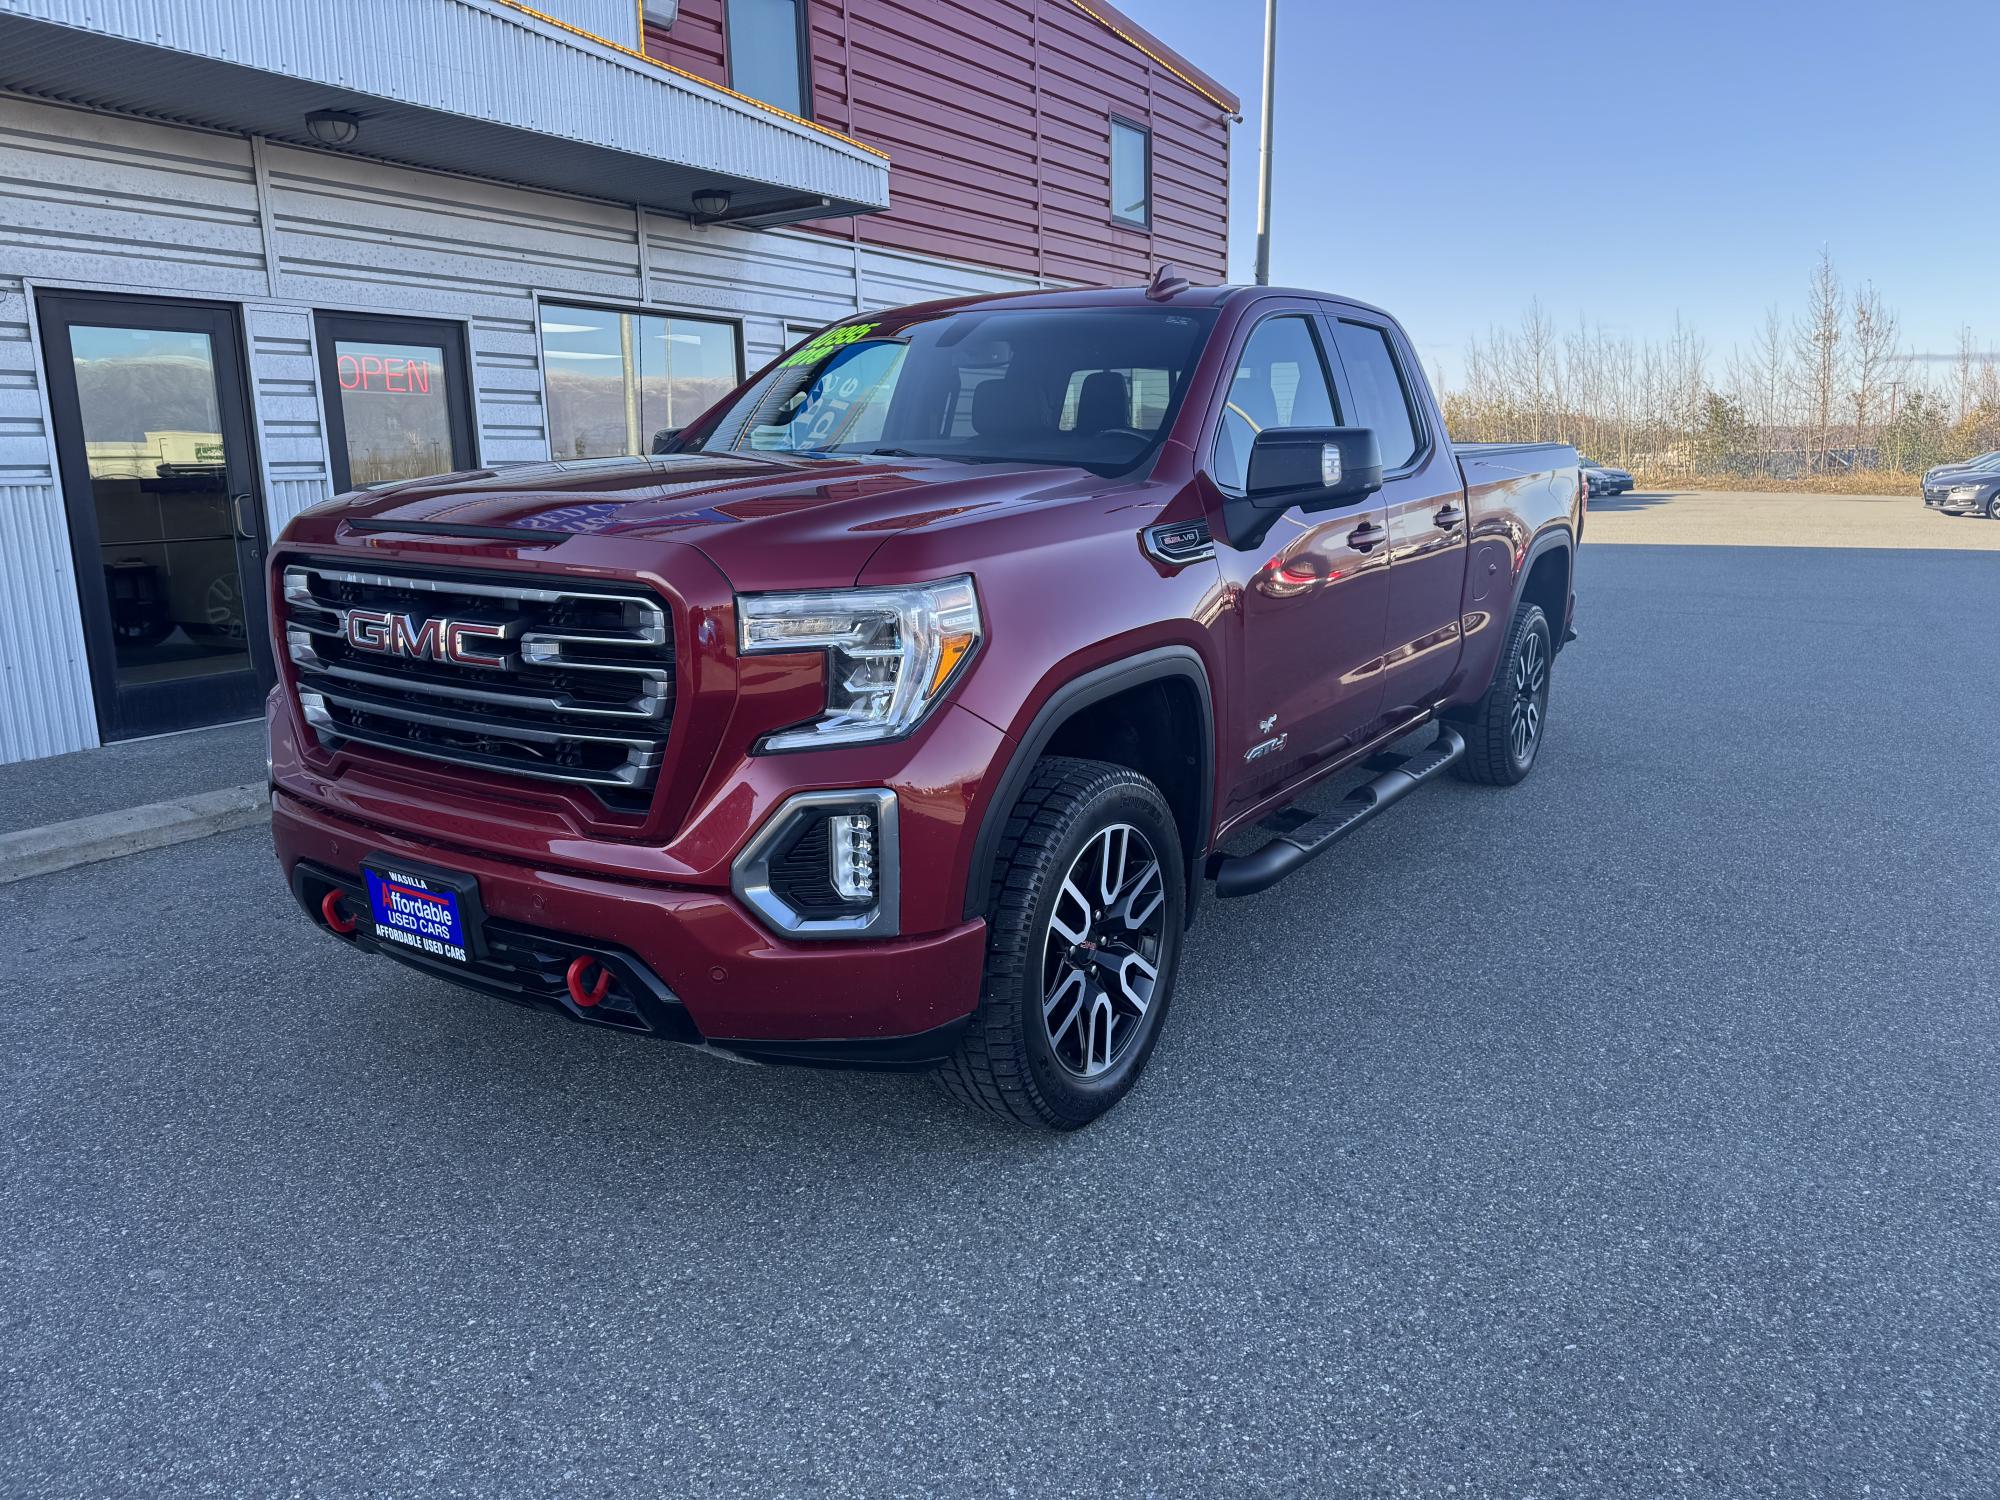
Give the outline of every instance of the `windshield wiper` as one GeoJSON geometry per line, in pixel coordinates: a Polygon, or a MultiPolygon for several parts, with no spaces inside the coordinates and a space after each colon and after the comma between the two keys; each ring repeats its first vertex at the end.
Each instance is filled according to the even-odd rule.
{"type": "Polygon", "coordinates": [[[870,456],[888,456],[904,458],[914,458],[923,456],[910,449],[899,447],[880,447],[869,450],[870,456]]]}

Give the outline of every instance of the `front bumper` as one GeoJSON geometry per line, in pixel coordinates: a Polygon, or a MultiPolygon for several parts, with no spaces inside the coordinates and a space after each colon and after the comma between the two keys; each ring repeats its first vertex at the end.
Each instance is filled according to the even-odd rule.
{"type": "Polygon", "coordinates": [[[1985,510],[1987,502],[1984,498],[1977,497],[1962,499],[1953,499],[1945,489],[1925,490],[1924,503],[1927,508],[1954,514],[1980,514],[1985,510]]]}
{"type": "MultiPolygon", "coordinates": [[[[487,964],[466,968],[397,951],[389,955],[459,984],[519,1003],[561,1011],[575,1020],[721,1048],[762,1060],[871,1067],[922,1067],[947,1055],[978,1001],[986,930],[977,919],[922,937],[874,942],[792,943],[776,939],[725,892],[612,879],[522,864],[479,853],[419,842],[370,824],[337,816],[279,791],[273,794],[273,837],[287,880],[317,926],[332,935],[319,904],[328,889],[360,892],[362,859],[379,854],[471,875],[494,940],[487,964]],[[578,1007],[554,978],[577,953],[597,955],[615,978],[617,1007],[578,1007]]],[[[339,941],[380,952],[364,925],[339,941]]]]}

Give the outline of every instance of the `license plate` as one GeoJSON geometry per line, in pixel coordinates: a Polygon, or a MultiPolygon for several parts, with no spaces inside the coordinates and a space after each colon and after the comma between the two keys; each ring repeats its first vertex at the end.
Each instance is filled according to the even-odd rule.
{"type": "Polygon", "coordinates": [[[461,963],[470,961],[477,919],[476,887],[469,877],[415,868],[388,860],[363,865],[376,939],[420,955],[461,963]]]}

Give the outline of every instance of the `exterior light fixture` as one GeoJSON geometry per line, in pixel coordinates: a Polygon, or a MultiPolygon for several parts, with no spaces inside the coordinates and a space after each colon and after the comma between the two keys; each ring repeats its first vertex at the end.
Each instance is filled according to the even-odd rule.
{"type": "Polygon", "coordinates": [[[325,109],[310,112],[304,117],[307,129],[315,141],[328,146],[348,146],[356,140],[360,131],[361,117],[352,111],[325,109]]]}
{"type": "Polygon", "coordinates": [[[644,23],[670,30],[677,19],[679,0],[643,0],[642,11],[644,23]]]}
{"type": "Polygon", "coordinates": [[[692,202],[696,215],[705,219],[713,219],[727,212],[732,198],[728,191],[712,187],[698,190],[693,194],[692,202]]]}

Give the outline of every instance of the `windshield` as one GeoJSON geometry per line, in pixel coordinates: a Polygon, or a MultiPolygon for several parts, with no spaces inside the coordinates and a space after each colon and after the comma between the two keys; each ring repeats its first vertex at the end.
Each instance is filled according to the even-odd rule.
{"type": "Polygon", "coordinates": [[[1161,307],[1016,310],[994,306],[901,322],[892,317],[835,325],[805,342],[688,435],[682,451],[865,454],[1081,466],[1107,475],[1131,468],[1152,453],[1168,428],[1214,314],[1161,307]]]}

